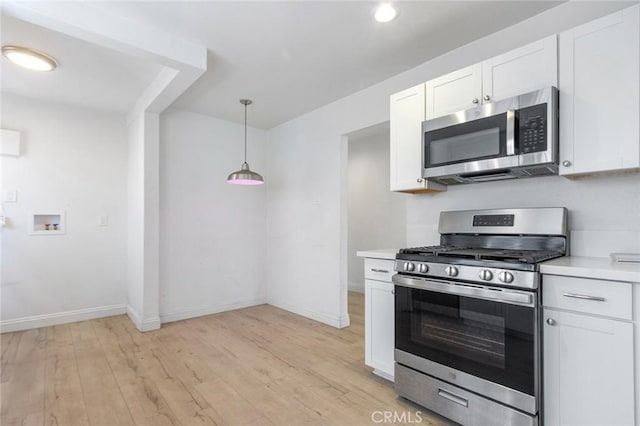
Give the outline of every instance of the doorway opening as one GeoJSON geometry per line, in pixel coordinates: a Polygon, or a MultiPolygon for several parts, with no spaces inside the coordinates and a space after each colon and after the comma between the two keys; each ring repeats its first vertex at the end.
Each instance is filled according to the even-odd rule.
{"type": "Polygon", "coordinates": [[[390,192],[390,160],[389,121],[347,134],[346,212],[346,255],[348,311],[351,324],[364,327],[364,260],[356,255],[359,250],[396,249],[406,246],[406,200],[404,194],[390,192]]]}

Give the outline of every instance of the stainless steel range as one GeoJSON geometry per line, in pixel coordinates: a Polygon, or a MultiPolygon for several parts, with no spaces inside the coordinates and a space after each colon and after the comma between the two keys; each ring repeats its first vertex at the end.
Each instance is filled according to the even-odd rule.
{"type": "Polygon", "coordinates": [[[442,237],[439,246],[402,249],[396,256],[395,299],[395,387],[398,394],[459,423],[466,425],[506,424],[511,425],[539,425],[541,401],[541,308],[539,262],[567,254],[567,210],[563,208],[530,208],[442,212],[440,216],[439,231],[442,237]]]}

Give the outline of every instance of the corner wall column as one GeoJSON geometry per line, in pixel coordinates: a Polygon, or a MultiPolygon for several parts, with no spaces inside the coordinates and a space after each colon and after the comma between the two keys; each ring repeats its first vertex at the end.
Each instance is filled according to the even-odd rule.
{"type": "Polygon", "coordinates": [[[159,307],[159,113],[142,112],[128,123],[128,234],[127,291],[128,298],[127,311],[128,315],[140,331],[150,331],[160,328],[159,307]]]}

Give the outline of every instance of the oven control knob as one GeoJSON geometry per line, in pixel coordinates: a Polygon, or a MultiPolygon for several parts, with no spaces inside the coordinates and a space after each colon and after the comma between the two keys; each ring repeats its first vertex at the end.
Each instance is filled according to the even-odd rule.
{"type": "Polygon", "coordinates": [[[479,278],[486,281],[490,281],[493,277],[493,273],[490,270],[484,269],[479,272],[479,278]]]}
{"type": "Polygon", "coordinates": [[[457,268],[453,266],[447,266],[445,269],[446,274],[451,277],[454,277],[458,275],[458,268],[457,268]]]}
{"type": "Polygon", "coordinates": [[[509,272],[505,271],[499,273],[498,278],[501,281],[505,283],[509,283],[513,282],[514,278],[513,274],[509,272]]]}
{"type": "Polygon", "coordinates": [[[405,271],[410,271],[408,272],[414,271],[415,267],[415,265],[411,262],[405,262],[404,267],[405,271]]]}
{"type": "Polygon", "coordinates": [[[419,267],[419,272],[422,273],[427,273],[429,269],[428,265],[424,264],[420,264],[419,267]]]}

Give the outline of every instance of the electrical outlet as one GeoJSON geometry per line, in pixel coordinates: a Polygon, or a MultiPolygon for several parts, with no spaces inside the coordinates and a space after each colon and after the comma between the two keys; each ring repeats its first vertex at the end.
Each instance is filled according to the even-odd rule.
{"type": "Polygon", "coordinates": [[[107,227],[109,224],[109,219],[108,215],[101,215],[99,219],[99,226],[103,227],[107,227]]]}

